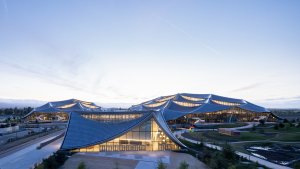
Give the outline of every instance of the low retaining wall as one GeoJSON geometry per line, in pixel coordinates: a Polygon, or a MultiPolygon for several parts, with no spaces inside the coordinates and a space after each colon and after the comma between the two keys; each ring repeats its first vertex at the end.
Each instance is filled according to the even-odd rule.
{"type": "Polygon", "coordinates": [[[65,134],[65,132],[64,132],[59,135],[55,137],[54,138],[44,142],[40,144],[37,148],[38,149],[40,149],[54,141],[58,139],[63,137],[65,134]]]}

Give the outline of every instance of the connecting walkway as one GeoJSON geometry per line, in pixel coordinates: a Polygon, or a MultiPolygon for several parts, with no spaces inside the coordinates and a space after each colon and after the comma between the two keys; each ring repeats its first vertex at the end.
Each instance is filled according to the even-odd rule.
{"type": "MultiPolygon", "coordinates": [[[[236,151],[235,153],[240,156],[246,158],[251,161],[256,162],[257,162],[262,165],[266,166],[273,169],[293,169],[289,167],[276,164],[251,155],[236,151]]],[[[179,131],[175,131],[174,134],[178,137],[180,138],[196,144],[200,144],[200,142],[195,140],[189,139],[182,136],[183,133],[187,131],[185,130],[181,130],[179,131]]],[[[205,146],[211,148],[218,150],[222,150],[222,147],[215,145],[207,143],[204,143],[205,146]]]]}

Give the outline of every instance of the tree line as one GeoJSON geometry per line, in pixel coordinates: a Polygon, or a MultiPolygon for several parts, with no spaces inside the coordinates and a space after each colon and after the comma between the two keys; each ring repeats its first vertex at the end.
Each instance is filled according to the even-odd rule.
{"type": "Polygon", "coordinates": [[[4,108],[0,109],[0,115],[12,115],[19,116],[23,116],[27,114],[33,110],[33,108],[32,107],[28,107],[20,108],[14,107],[16,108],[4,108]]]}

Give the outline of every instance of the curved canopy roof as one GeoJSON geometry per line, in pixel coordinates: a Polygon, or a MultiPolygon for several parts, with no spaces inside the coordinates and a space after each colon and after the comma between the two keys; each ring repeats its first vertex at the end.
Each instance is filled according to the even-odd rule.
{"type": "MultiPolygon", "coordinates": [[[[62,144],[61,149],[65,149],[67,150],[80,148],[94,145],[103,143],[114,139],[129,131],[135,127],[152,118],[155,120],[160,127],[170,139],[180,146],[185,147],[171,132],[168,127],[163,117],[159,111],[148,111],[147,113],[143,113],[143,116],[129,121],[120,122],[116,123],[110,123],[97,121],[89,119],[83,117],[77,113],[71,113],[67,131],[64,140],[62,144]]],[[[131,113],[133,112],[128,112],[131,113]]]]}
{"type": "Polygon", "coordinates": [[[29,113],[24,117],[26,117],[35,112],[51,113],[60,112],[65,112],[67,113],[75,111],[101,111],[101,107],[91,102],[88,102],[75,99],[68,99],[70,100],[66,100],[51,102],[49,102],[41,106],[34,109],[29,113]]]}
{"type": "Polygon", "coordinates": [[[238,108],[257,113],[270,112],[270,111],[263,107],[258,106],[242,99],[238,99],[221,96],[216,95],[212,94],[198,94],[182,93],[177,94],[169,96],[162,96],[149,101],[144,102],[138,105],[135,105],[130,108],[132,110],[159,110],[163,112],[163,115],[166,120],[173,120],[188,114],[201,113],[214,112],[233,108],[234,107],[238,108]],[[160,105],[156,107],[154,106],[149,108],[149,106],[146,107],[147,104],[156,105],[160,105]]]}

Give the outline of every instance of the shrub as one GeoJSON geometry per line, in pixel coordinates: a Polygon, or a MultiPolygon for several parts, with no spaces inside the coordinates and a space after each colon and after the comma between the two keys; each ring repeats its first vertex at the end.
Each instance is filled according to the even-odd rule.
{"type": "Polygon", "coordinates": [[[86,169],[86,167],[85,163],[81,161],[78,166],[77,169],[86,169]]]}
{"type": "Polygon", "coordinates": [[[259,122],[263,127],[265,123],[265,120],[264,119],[260,119],[259,122]]]}
{"type": "Polygon", "coordinates": [[[215,157],[211,159],[209,165],[210,168],[213,169],[224,169],[228,168],[228,164],[227,160],[224,160],[224,158],[221,154],[217,153],[213,156],[215,157]]]}
{"type": "Polygon", "coordinates": [[[259,132],[260,134],[264,134],[265,133],[264,129],[260,129],[259,132]]]}
{"type": "Polygon", "coordinates": [[[278,130],[279,129],[279,125],[277,124],[274,125],[274,130],[278,130]]]}
{"type": "Polygon", "coordinates": [[[289,122],[286,118],[285,120],[284,118],[283,123],[288,123],[289,122]]]}
{"type": "Polygon", "coordinates": [[[198,149],[202,149],[204,146],[203,140],[202,138],[199,145],[197,142],[197,147],[198,149]]]}
{"type": "Polygon", "coordinates": [[[294,169],[300,169],[300,162],[297,162],[293,165],[294,169]]]}
{"type": "Polygon", "coordinates": [[[283,123],[279,123],[279,127],[282,128],[286,127],[285,126],[283,123]]]}
{"type": "Polygon", "coordinates": [[[48,158],[47,159],[43,159],[42,163],[38,165],[35,165],[34,168],[37,169],[56,169],[60,167],[60,166],[64,164],[64,163],[67,159],[66,153],[62,151],[58,151],[52,155],[48,158]]]}
{"type": "Polygon", "coordinates": [[[206,150],[202,153],[204,154],[202,159],[204,163],[208,164],[212,157],[212,155],[210,151],[206,150]]]}
{"type": "Polygon", "coordinates": [[[157,165],[157,169],[166,169],[167,168],[165,164],[160,160],[159,160],[157,165]]]}
{"type": "Polygon", "coordinates": [[[44,159],[43,162],[44,168],[49,169],[55,169],[59,167],[59,165],[56,160],[54,156],[53,155],[51,156],[47,159],[44,159]]]}
{"type": "Polygon", "coordinates": [[[232,147],[228,144],[225,144],[223,148],[222,153],[224,157],[224,158],[230,161],[236,160],[235,159],[235,152],[232,147]]]}
{"type": "Polygon", "coordinates": [[[188,169],[189,168],[189,164],[184,161],[180,163],[179,169],[188,169]]]}

